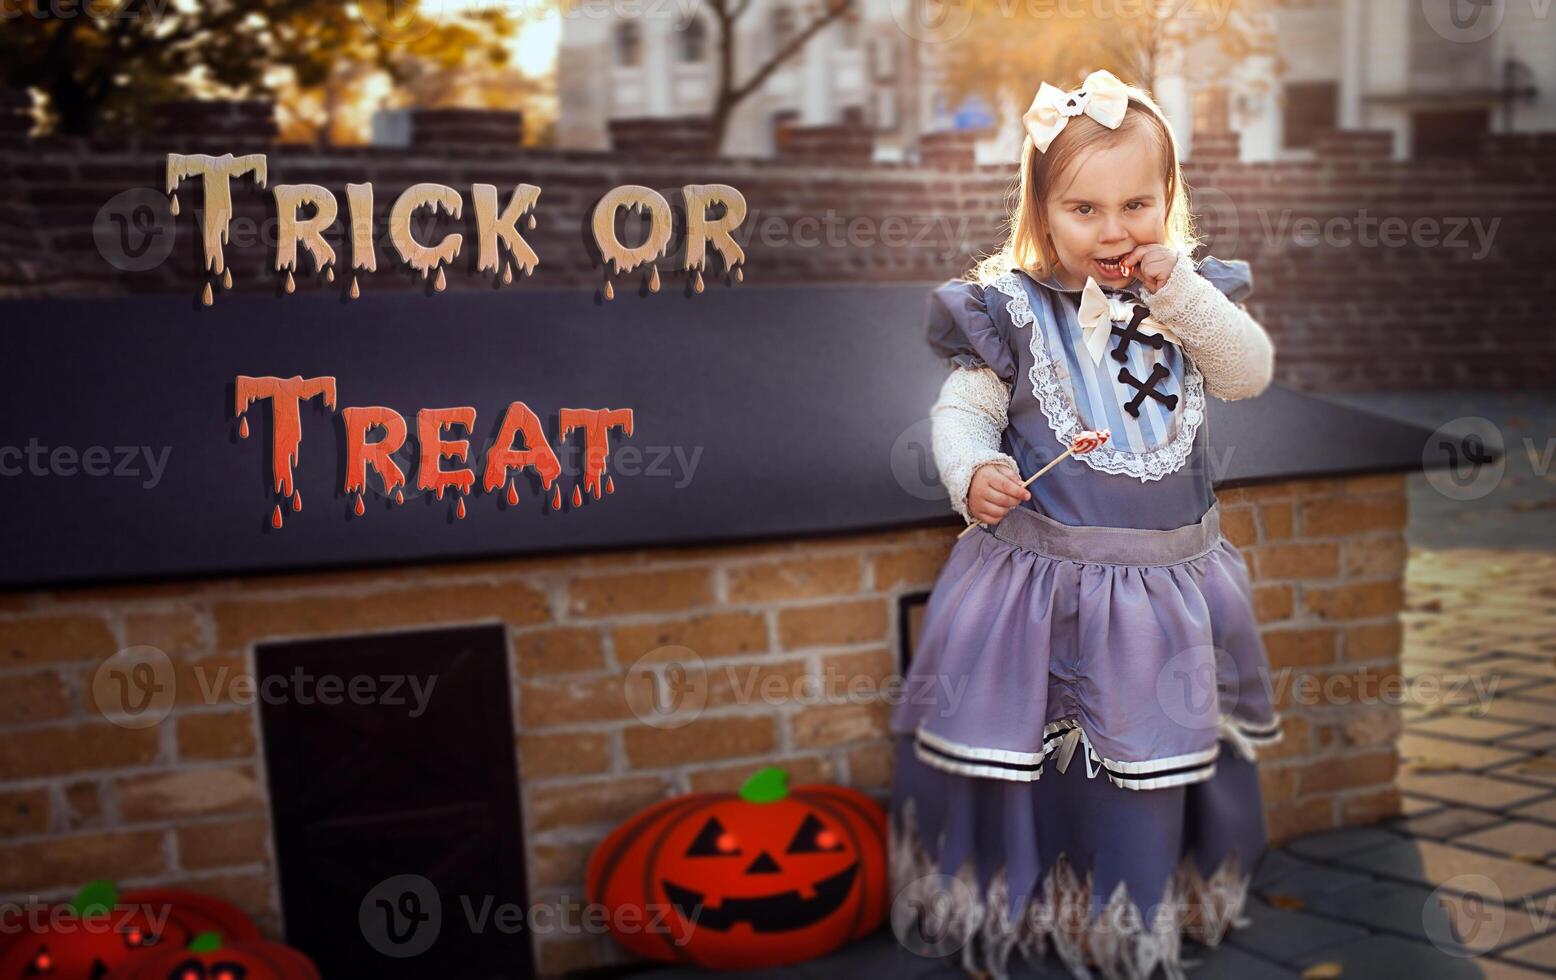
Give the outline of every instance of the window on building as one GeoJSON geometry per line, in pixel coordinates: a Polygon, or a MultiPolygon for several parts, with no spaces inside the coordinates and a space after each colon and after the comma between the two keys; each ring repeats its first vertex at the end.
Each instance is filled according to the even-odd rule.
{"type": "Polygon", "coordinates": [[[1412,155],[1416,157],[1438,157],[1471,155],[1480,151],[1482,137],[1491,130],[1490,110],[1477,109],[1424,111],[1412,113],[1412,155]]]}
{"type": "Polygon", "coordinates": [[[860,45],[862,36],[860,18],[856,12],[851,12],[841,17],[841,44],[848,49],[857,49],[860,45]]]}
{"type": "Polygon", "coordinates": [[[701,63],[706,59],[707,39],[706,21],[700,16],[695,15],[678,27],[679,39],[679,58],[682,63],[701,63]]]}
{"type": "Polygon", "coordinates": [[[635,22],[627,21],[617,25],[615,31],[615,43],[616,65],[623,67],[640,67],[642,57],[642,37],[640,25],[635,22]]]}
{"type": "Polygon", "coordinates": [[[1312,147],[1318,135],[1338,128],[1339,83],[1331,81],[1288,83],[1284,86],[1283,147],[1291,149],[1312,147]]]}
{"type": "Polygon", "coordinates": [[[770,49],[772,53],[776,53],[785,47],[792,39],[797,31],[797,21],[794,9],[786,4],[780,4],[772,10],[770,17],[770,49]]]}
{"type": "Polygon", "coordinates": [[[1193,132],[1197,134],[1220,134],[1230,131],[1229,104],[1229,96],[1226,88],[1222,86],[1206,86],[1193,94],[1193,132]]]}

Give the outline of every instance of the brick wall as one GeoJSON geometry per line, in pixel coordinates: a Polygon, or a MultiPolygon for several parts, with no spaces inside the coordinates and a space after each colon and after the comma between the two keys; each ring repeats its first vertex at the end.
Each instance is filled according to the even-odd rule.
{"type": "MultiPolygon", "coordinates": [[[[1556,213],[1556,133],[1486,137],[1478,154],[1456,159],[1395,162],[1379,133],[1335,133],[1321,140],[1313,161],[1246,165],[1236,161],[1236,136],[1199,138],[1188,174],[1215,255],[1251,261],[1257,284],[1250,306],[1277,339],[1277,379],[1303,389],[1520,387],[1544,385],[1556,345],[1543,305],[1556,293],[1556,268],[1541,260],[1556,213]]],[[[975,254],[996,246],[1014,168],[973,165],[970,142],[948,136],[931,137],[923,148],[924,166],[869,163],[867,134],[856,127],[784,128],[782,160],[707,160],[707,127],[694,120],[614,122],[618,153],[588,153],[516,148],[522,121],[514,114],[428,114],[411,148],[269,146],[270,184],[314,182],[335,190],[344,210],[346,182],[373,182],[380,235],[393,196],[413,181],[442,181],[468,197],[471,182],[539,184],[538,228],[527,236],[541,255],[534,286],[600,286],[602,275],[581,234],[598,196],[619,183],[638,182],[669,193],[687,183],[724,182],[738,187],[749,201],[746,282],[930,280],[960,274],[975,254]],[[425,139],[428,125],[445,138],[425,139]]],[[[0,125],[0,297],[178,291],[197,296],[202,286],[195,212],[201,196],[195,183],[185,189],[171,258],[145,272],[120,272],[94,244],[94,223],[114,229],[100,209],[127,187],[162,188],[164,153],[252,150],[266,146],[274,125],[250,103],[164,112],[158,131],[130,140],[29,139],[19,125],[0,125]]],[[[233,243],[225,249],[239,290],[278,290],[273,247],[262,233],[274,210],[270,194],[238,185],[233,243]]],[[[428,288],[381,245],[378,272],[361,283],[366,290],[428,288]]],[[[491,280],[475,274],[467,200],[467,248],[448,278],[450,288],[491,288],[491,280]]],[[[347,289],[349,275],[330,285],[311,275],[299,277],[298,289],[347,289]]],[[[667,289],[685,285],[665,259],[667,289]]],[[[344,211],[333,232],[339,252],[345,225],[344,211]]],[[[0,115],[17,117],[0,98],[0,115]]]]}
{"type": "MultiPolygon", "coordinates": [[[[929,590],[955,538],[950,527],[752,546],[721,546],[0,596],[0,900],[61,896],[91,877],[182,885],[231,898],[276,930],[279,916],[257,709],[228,700],[201,699],[217,670],[253,673],[255,643],[408,627],[496,622],[508,626],[531,901],[584,900],[583,871],[589,851],[617,821],[657,799],[692,790],[735,787],[759,765],[783,764],[796,782],[824,780],[855,786],[885,802],[889,794],[888,700],[813,704],[814,698],[742,701],[748,682],[857,679],[863,685],[894,675],[900,598],[929,590]],[[89,695],[93,671],[113,651],[141,643],[164,650],[176,666],[178,701],[165,722],[131,731],[105,722],[89,695]],[[693,724],[671,730],[639,722],[626,701],[627,670],[640,656],[666,644],[691,648],[709,668],[709,704],[693,724]]],[[[1221,492],[1225,533],[1247,555],[1285,721],[1285,738],[1261,771],[1273,838],[1374,820],[1399,812],[1393,709],[1331,697],[1321,704],[1301,704],[1297,676],[1377,681],[1398,674],[1406,490],[1402,475],[1290,483],[1221,492]]],[[[619,958],[610,942],[549,934],[538,938],[540,965],[548,973],[619,958]]]]}

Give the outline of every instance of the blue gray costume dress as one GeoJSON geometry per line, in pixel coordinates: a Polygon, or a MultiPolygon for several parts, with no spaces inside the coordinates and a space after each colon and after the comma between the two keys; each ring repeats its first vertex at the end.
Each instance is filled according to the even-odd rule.
{"type": "MultiPolygon", "coordinates": [[[[1078,316],[1082,293],[1013,269],[988,286],[952,279],[931,296],[928,335],[931,347],[955,368],[991,368],[1011,394],[1000,448],[1027,478],[1061,454],[1079,430],[1112,428],[1112,440],[1093,453],[1066,459],[1028,487],[1033,496],[996,524],[957,541],[933,587],[891,725],[897,748],[892,815],[892,893],[918,911],[930,953],[958,951],[965,966],[1004,976],[1011,951],[1041,957],[1050,941],[1075,976],[1091,977],[1088,960],[1106,977],[1182,976],[1181,937],[1213,945],[1240,919],[1249,879],[1267,844],[1256,764],[1259,749],[1280,740],[1280,728],[1244,558],[1220,532],[1205,412],[1206,381],[1187,350],[1161,340],[1158,350],[1118,319],[1100,365],[1088,357],[1078,316]]],[[[1252,290],[1247,263],[1182,257],[1179,262],[1235,302],[1252,290]]],[[[1121,290],[1104,290],[1114,311],[1152,302],[1137,280],[1121,290]]]]}

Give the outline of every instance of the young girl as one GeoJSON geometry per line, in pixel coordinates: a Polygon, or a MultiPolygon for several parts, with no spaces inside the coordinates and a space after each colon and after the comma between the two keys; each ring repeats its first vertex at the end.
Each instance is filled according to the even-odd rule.
{"type": "Polygon", "coordinates": [[[933,589],[892,727],[898,745],[892,813],[893,892],[915,918],[903,941],[931,955],[958,953],[967,972],[1005,977],[1010,952],[1040,958],[1050,942],[1074,976],[1183,976],[1182,936],[1215,946],[1241,916],[1251,875],[1267,844],[1255,760],[1281,733],[1243,557],[1221,533],[1207,450],[1205,394],[1233,401],[1258,395],[1272,379],[1273,349],[1265,330],[1238,304],[1252,289],[1247,262],[1191,258],[1195,239],[1173,133],[1154,99],[1103,70],[1069,93],[1044,84],[1027,113],[1019,196],[1006,246],[964,278],[933,291],[928,341],[952,368],[932,413],[933,454],[955,510],[983,527],[957,541],[933,589]],[[1091,429],[1112,431],[1102,447],[1064,460],[1026,489],[1020,485],[1091,429]]]}

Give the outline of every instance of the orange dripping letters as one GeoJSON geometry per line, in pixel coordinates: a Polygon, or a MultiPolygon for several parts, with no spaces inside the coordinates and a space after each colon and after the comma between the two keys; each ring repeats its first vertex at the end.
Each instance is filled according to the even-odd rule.
{"type": "Polygon", "coordinates": [[[574,428],[584,429],[585,470],[584,475],[585,485],[597,498],[599,482],[604,473],[610,450],[608,433],[611,428],[621,428],[626,436],[632,436],[633,414],[632,409],[574,409],[564,408],[559,411],[560,438],[565,439],[574,428]]]}
{"type": "MultiPolygon", "coordinates": [[[[561,466],[543,434],[541,422],[534,412],[522,401],[514,401],[508,406],[493,445],[487,453],[482,485],[485,492],[492,492],[510,480],[510,470],[533,467],[540,476],[543,483],[552,483],[561,472],[561,466]],[[522,434],[525,449],[514,449],[515,437],[522,434]]],[[[510,494],[509,503],[517,503],[517,497],[515,492],[510,494]]]]}
{"type": "Polygon", "coordinates": [[[254,402],[267,399],[271,401],[273,442],[272,471],[274,488],[281,496],[290,497],[294,492],[292,467],[296,464],[301,435],[300,402],[321,396],[329,410],[335,410],[336,382],[334,377],[303,378],[297,375],[287,379],[275,377],[251,377],[239,375],[235,384],[235,413],[241,417],[254,402]]]}
{"type": "Polygon", "coordinates": [[[347,460],[344,493],[358,493],[360,506],[360,496],[366,489],[367,470],[370,466],[384,484],[385,492],[396,491],[405,484],[405,475],[391,455],[403,446],[407,433],[407,425],[401,414],[389,408],[376,406],[372,407],[346,407],[342,413],[347,442],[347,460]],[[366,436],[373,428],[383,428],[385,435],[381,441],[369,443],[366,436]]]}
{"type": "Polygon", "coordinates": [[[446,488],[453,487],[466,494],[471,491],[475,480],[474,472],[468,468],[445,471],[439,465],[442,458],[468,459],[469,443],[467,439],[445,440],[441,437],[443,428],[459,424],[468,433],[473,431],[477,411],[472,407],[456,407],[445,409],[422,409],[417,416],[418,427],[417,431],[421,449],[417,484],[422,490],[434,490],[440,500],[446,488]]]}

